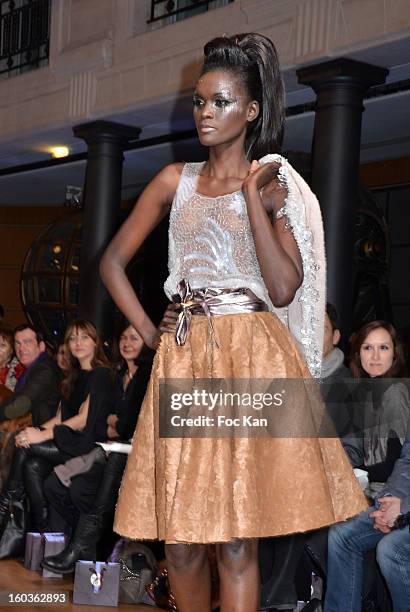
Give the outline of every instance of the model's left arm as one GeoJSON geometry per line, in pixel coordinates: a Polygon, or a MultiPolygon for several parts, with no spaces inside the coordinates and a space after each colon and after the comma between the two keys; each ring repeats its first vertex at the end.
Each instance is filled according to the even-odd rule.
{"type": "Polygon", "coordinates": [[[285,216],[277,219],[277,212],[283,207],[288,191],[279,183],[277,176],[279,163],[268,163],[259,167],[258,162],[252,162],[250,173],[244,182],[242,188],[245,199],[261,273],[273,304],[277,307],[287,306],[293,299],[303,280],[303,268],[301,256],[292,232],[286,225],[287,221],[285,216]]]}

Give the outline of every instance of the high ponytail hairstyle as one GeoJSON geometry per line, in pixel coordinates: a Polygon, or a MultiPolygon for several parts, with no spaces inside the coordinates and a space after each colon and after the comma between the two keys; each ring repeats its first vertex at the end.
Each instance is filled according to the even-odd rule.
{"type": "Polygon", "coordinates": [[[204,63],[201,75],[214,70],[228,71],[240,77],[249,94],[251,100],[256,100],[259,104],[259,115],[255,120],[249,123],[245,144],[246,154],[249,160],[258,159],[269,153],[280,153],[284,126],[284,91],[276,49],[271,41],[264,36],[256,33],[245,33],[229,37],[218,37],[208,42],[204,48],[204,63]]]}

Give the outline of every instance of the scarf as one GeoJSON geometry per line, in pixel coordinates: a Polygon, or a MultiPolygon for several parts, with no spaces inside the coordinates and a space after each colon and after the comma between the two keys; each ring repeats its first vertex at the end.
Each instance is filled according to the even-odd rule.
{"type": "Polygon", "coordinates": [[[279,182],[287,189],[288,194],[283,207],[276,213],[277,219],[286,215],[289,227],[293,234],[302,258],[304,276],[302,284],[296,292],[294,299],[288,306],[274,309],[275,313],[288,328],[297,342],[304,356],[312,377],[321,377],[324,326],[326,295],[326,265],[322,217],[317,199],[305,181],[288,162],[285,158],[276,154],[265,156],[259,160],[260,164],[272,162],[280,164],[278,175],[279,182]]]}

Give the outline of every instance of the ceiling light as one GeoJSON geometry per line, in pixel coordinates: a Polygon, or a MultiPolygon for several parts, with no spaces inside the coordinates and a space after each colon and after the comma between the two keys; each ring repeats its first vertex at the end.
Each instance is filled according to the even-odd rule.
{"type": "Polygon", "coordinates": [[[61,158],[66,157],[68,156],[70,152],[68,147],[64,146],[57,146],[59,147],[55,147],[51,148],[50,152],[52,157],[55,158],[61,158]]]}

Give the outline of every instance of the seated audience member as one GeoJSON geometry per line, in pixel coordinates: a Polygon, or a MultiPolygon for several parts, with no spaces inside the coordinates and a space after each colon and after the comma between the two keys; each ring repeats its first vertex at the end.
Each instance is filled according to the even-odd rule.
{"type": "Polygon", "coordinates": [[[55,354],[55,360],[57,365],[59,369],[63,374],[70,369],[70,361],[69,352],[65,343],[63,342],[58,345],[57,350],[55,354]]]}
{"type": "MultiPolygon", "coordinates": [[[[295,580],[297,569],[306,546],[319,567],[323,569],[325,565],[327,542],[327,530],[323,529],[309,534],[296,534],[279,538],[261,540],[260,545],[260,560],[262,584],[261,599],[261,610],[293,610],[297,604],[297,596],[295,580]]],[[[335,307],[327,302],[326,308],[324,332],[322,372],[320,383],[322,395],[326,405],[326,409],[333,422],[336,432],[341,436],[350,431],[351,390],[348,383],[351,378],[351,372],[344,364],[344,353],[337,347],[341,336],[338,326],[338,319],[335,307]]],[[[361,460],[361,456],[356,447],[358,443],[353,436],[342,438],[342,443],[353,466],[361,460]]],[[[310,575],[306,578],[310,585],[310,575]]]]}
{"type": "Polygon", "coordinates": [[[326,405],[327,413],[331,420],[353,467],[358,467],[363,461],[361,450],[361,443],[353,430],[352,414],[353,406],[352,388],[353,384],[351,370],[344,365],[345,355],[338,346],[341,336],[336,308],[332,304],[326,303],[326,309],[324,331],[323,358],[320,383],[322,395],[326,405]]]}
{"type": "Polygon", "coordinates": [[[376,548],[378,564],[385,579],[392,599],[394,612],[408,612],[410,608],[410,534],[409,530],[410,514],[410,421],[409,419],[406,439],[402,449],[400,458],[395,462],[394,468],[383,488],[377,495],[375,506],[364,512],[356,518],[330,528],[327,579],[327,587],[324,612],[359,612],[362,608],[362,600],[364,555],[366,551],[376,548]]]}
{"type": "Polygon", "coordinates": [[[16,383],[13,396],[0,405],[0,421],[16,418],[31,414],[33,426],[39,427],[46,421],[55,416],[59,400],[59,385],[60,377],[54,361],[48,354],[41,334],[30,325],[24,324],[16,328],[14,332],[14,346],[17,358],[25,369],[22,375],[16,383]]]}
{"type": "Polygon", "coordinates": [[[17,359],[14,355],[13,340],[13,332],[7,328],[3,327],[0,327],[0,385],[4,386],[11,391],[14,391],[18,379],[20,378],[24,371],[24,367],[17,359]]]}
{"type": "Polygon", "coordinates": [[[360,383],[355,390],[356,400],[354,417],[363,433],[360,446],[356,450],[361,455],[357,463],[368,472],[369,484],[366,494],[371,498],[381,489],[392,471],[394,465],[400,454],[406,435],[407,422],[410,415],[410,401],[408,387],[399,379],[407,374],[402,348],[394,328],[390,323],[382,321],[373,321],[362,326],[353,339],[351,347],[350,367],[354,377],[360,383]]]}
{"type": "MultiPolygon", "coordinates": [[[[68,573],[73,572],[77,559],[94,559],[97,545],[105,529],[111,526],[119,489],[128,454],[116,452],[109,452],[106,462],[97,461],[86,473],[75,476],[66,487],[54,471],[45,481],[45,492],[50,503],[65,520],[75,528],[72,538],[65,550],[55,556],[44,558],[43,567],[57,573],[68,573]]],[[[143,340],[134,328],[128,324],[119,337],[119,349],[122,360],[116,379],[116,395],[115,412],[107,417],[108,437],[117,440],[129,440],[133,435],[151,371],[153,352],[143,347],[143,340]]]]}
{"type": "Polygon", "coordinates": [[[16,437],[16,447],[8,479],[0,497],[0,527],[8,517],[9,500],[21,498],[26,493],[29,499],[33,529],[44,532],[48,526],[48,504],[43,490],[44,480],[52,471],[55,466],[61,464],[74,457],[89,453],[94,447],[94,442],[106,440],[106,419],[112,411],[113,401],[113,390],[111,369],[102,349],[102,342],[93,324],[89,321],[77,320],[69,324],[66,332],[65,341],[70,351],[70,368],[66,371],[62,386],[62,399],[57,415],[43,424],[42,428],[30,427],[24,429],[16,437]]]}
{"type": "MultiPolygon", "coordinates": [[[[0,327],[0,405],[11,397],[17,382],[24,372],[24,368],[14,355],[13,340],[13,331],[4,327],[0,327]]],[[[26,425],[30,422],[30,417],[22,417],[26,421],[22,423],[22,419],[7,420],[0,423],[0,490],[7,477],[14,448],[14,436],[19,427],[26,425]]]]}

